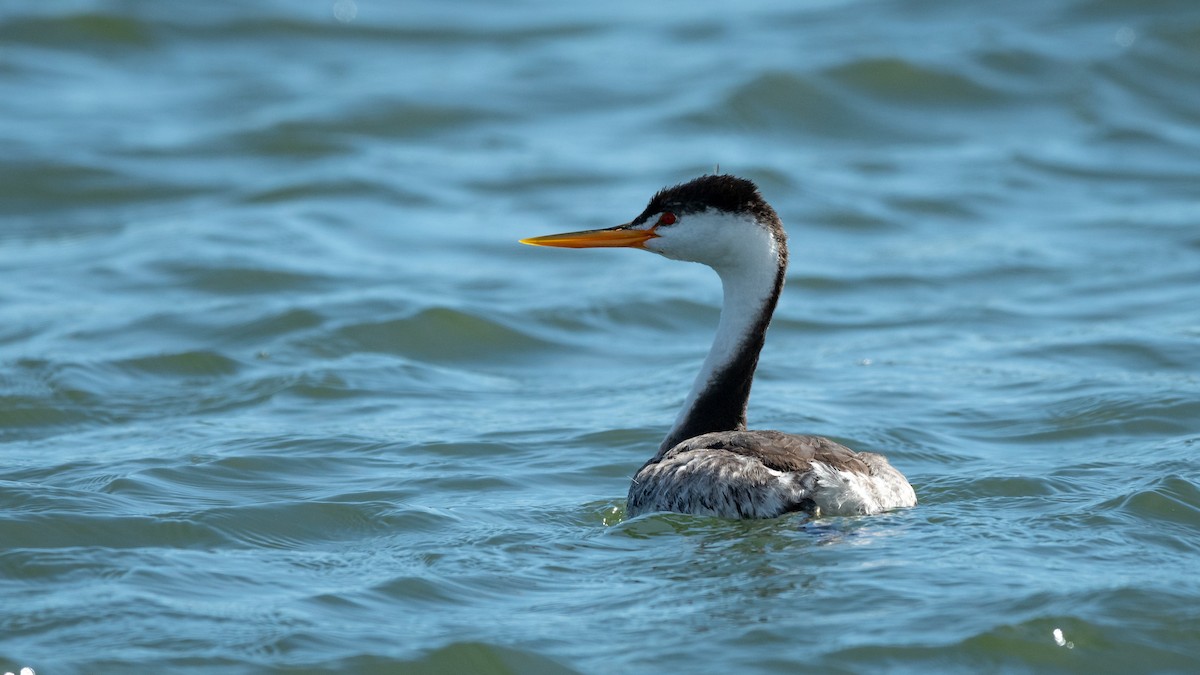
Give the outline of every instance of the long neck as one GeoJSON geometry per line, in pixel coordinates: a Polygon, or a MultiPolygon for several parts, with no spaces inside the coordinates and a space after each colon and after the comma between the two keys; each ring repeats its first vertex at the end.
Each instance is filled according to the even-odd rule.
{"type": "Polygon", "coordinates": [[[745,429],[747,405],[753,377],[768,327],[784,283],[786,268],[786,248],[782,241],[772,243],[757,261],[715,269],[722,279],[724,295],[719,324],[714,341],[681,411],[659,449],[659,457],[680,442],[704,433],[745,429]]]}

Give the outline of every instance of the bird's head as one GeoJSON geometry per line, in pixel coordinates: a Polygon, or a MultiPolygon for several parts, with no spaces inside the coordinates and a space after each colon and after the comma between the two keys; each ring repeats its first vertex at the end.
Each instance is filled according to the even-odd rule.
{"type": "Polygon", "coordinates": [[[641,214],[628,223],[611,228],[536,237],[520,240],[524,244],[572,248],[619,247],[640,248],[672,259],[703,263],[719,271],[751,265],[777,264],[786,257],[785,237],[779,218],[751,181],[728,175],[706,175],[685,183],[658,191],[641,214]]]}

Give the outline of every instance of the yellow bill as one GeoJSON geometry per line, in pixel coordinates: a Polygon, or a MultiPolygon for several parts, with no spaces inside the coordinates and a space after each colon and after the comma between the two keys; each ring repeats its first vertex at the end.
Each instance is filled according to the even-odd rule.
{"type": "Polygon", "coordinates": [[[521,239],[520,243],[531,245],[572,248],[621,247],[642,248],[647,241],[658,236],[652,228],[644,230],[628,229],[625,225],[612,228],[557,234],[521,239]]]}

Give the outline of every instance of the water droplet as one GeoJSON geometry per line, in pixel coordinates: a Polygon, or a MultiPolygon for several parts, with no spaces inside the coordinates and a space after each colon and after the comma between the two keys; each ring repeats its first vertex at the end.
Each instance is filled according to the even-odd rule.
{"type": "Polygon", "coordinates": [[[357,14],[357,6],[354,0],[337,0],[333,6],[333,14],[336,20],[343,23],[348,23],[354,20],[357,14]]]}
{"type": "Polygon", "coordinates": [[[1114,42],[1119,46],[1123,48],[1131,47],[1138,37],[1136,33],[1130,26],[1123,26],[1118,29],[1114,35],[1114,42]]]}
{"type": "Polygon", "coordinates": [[[1066,640],[1061,629],[1055,628],[1052,633],[1056,645],[1060,647],[1065,647],[1068,649],[1074,649],[1074,643],[1066,640]]]}

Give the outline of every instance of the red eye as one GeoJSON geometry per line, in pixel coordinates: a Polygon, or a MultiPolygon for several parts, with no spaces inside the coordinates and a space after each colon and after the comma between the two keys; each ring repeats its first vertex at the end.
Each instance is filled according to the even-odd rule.
{"type": "Polygon", "coordinates": [[[675,215],[671,212],[664,212],[658,220],[658,224],[663,225],[671,225],[675,223],[677,219],[675,215]]]}

